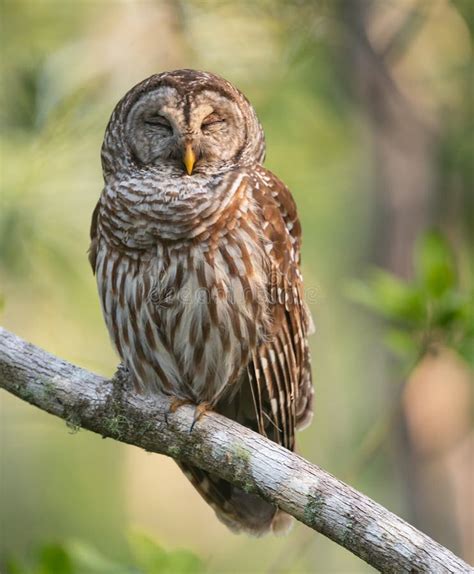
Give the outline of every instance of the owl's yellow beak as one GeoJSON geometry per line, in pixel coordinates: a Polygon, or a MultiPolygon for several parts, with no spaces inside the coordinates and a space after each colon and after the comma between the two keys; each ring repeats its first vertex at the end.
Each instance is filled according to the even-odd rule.
{"type": "Polygon", "coordinates": [[[183,162],[186,168],[187,174],[191,176],[196,160],[196,156],[192,147],[192,143],[187,143],[185,147],[185,151],[183,157],[183,162]]]}

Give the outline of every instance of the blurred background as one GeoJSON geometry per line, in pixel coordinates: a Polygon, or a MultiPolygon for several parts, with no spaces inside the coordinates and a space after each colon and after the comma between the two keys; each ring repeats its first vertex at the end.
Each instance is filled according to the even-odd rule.
{"type": "MultiPolygon", "coordinates": [[[[255,105],[267,136],[267,166],[289,185],[298,205],[304,231],[303,262],[307,296],[318,330],[311,340],[316,391],[314,424],[299,437],[299,452],[412,523],[467,560],[474,560],[472,485],[472,364],[474,352],[472,301],[474,247],[473,138],[473,59],[474,4],[470,0],[170,1],[103,1],[1,0],[1,202],[0,219],[1,325],[58,356],[104,375],[111,376],[118,362],[108,339],[86,255],[90,217],[102,187],[99,152],[106,123],[115,104],[131,86],[153,73],[183,67],[210,70],[234,82],[255,105]]],[[[170,460],[83,431],[75,432],[60,421],[2,392],[0,396],[0,571],[13,557],[27,567],[44,544],[65,544],[81,564],[82,572],[128,572],[144,544],[141,531],[167,552],[182,548],[194,553],[205,572],[360,573],[374,570],[335,544],[298,523],[288,538],[253,539],[230,534],[170,460]]]]}

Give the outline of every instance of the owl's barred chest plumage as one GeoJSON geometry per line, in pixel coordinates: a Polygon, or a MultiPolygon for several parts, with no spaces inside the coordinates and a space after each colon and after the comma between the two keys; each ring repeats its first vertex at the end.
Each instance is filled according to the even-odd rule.
{"type": "MultiPolygon", "coordinates": [[[[257,203],[252,192],[252,178],[244,172],[236,172],[219,179],[215,186],[230,197],[213,209],[209,201],[198,201],[209,194],[197,189],[193,195],[187,189],[161,190],[159,180],[142,185],[129,180],[105,189],[98,216],[99,236],[96,269],[99,290],[107,323],[119,353],[125,360],[139,390],[160,392],[182,398],[214,404],[236,385],[258,343],[270,335],[272,324],[268,301],[269,252],[272,245],[261,229],[262,206],[257,203]]],[[[214,204],[220,194],[219,189],[213,189],[214,204]]]]}
{"type": "MultiPolygon", "coordinates": [[[[307,337],[313,326],[304,300],[300,263],[301,230],[294,202],[288,188],[262,165],[266,149],[263,131],[252,105],[232,84],[212,74],[189,69],[154,75],[132,88],[118,103],[109,122],[101,151],[105,186],[92,218],[90,260],[96,278],[105,321],[110,335],[139,392],[163,394],[198,405],[196,413],[205,405],[288,448],[295,449],[295,431],[311,421],[313,389],[307,337]]],[[[229,529],[259,534],[288,527],[288,517],[273,505],[198,468],[178,461],[185,474],[229,529]]]]}

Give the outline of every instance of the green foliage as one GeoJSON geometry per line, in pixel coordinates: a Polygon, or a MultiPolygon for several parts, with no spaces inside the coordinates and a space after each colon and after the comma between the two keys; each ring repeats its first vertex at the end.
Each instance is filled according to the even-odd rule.
{"type": "Polygon", "coordinates": [[[60,544],[48,544],[40,548],[36,557],[34,566],[31,568],[26,568],[15,560],[10,560],[7,564],[7,573],[12,574],[49,574],[54,572],[56,574],[74,574],[75,571],[72,558],[66,547],[60,544]]]}
{"type": "Polygon", "coordinates": [[[204,572],[203,563],[192,552],[185,550],[166,551],[155,543],[150,537],[142,533],[133,533],[130,537],[130,544],[140,572],[147,574],[198,574],[204,572]]]}
{"type": "Polygon", "coordinates": [[[124,564],[108,559],[91,546],[83,542],[75,540],[59,543],[43,545],[33,556],[32,563],[26,566],[23,562],[16,559],[10,559],[6,566],[6,574],[197,574],[204,573],[204,568],[201,560],[188,550],[181,550],[167,551],[160,546],[150,537],[142,533],[132,533],[129,538],[130,549],[133,559],[132,564],[124,564]]]}
{"type": "Polygon", "coordinates": [[[415,276],[413,281],[405,281],[381,269],[374,269],[366,281],[354,281],[348,287],[347,291],[350,298],[363,305],[388,322],[390,326],[386,338],[387,343],[397,354],[412,359],[439,345],[447,345],[454,349],[470,363],[474,366],[474,294],[472,289],[463,288],[456,269],[455,256],[449,244],[443,236],[435,231],[424,235],[417,243],[414,258],[415,276]]]}

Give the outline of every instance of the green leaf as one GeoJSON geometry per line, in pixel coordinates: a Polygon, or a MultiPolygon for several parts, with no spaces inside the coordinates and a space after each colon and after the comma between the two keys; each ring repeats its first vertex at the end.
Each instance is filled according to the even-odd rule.
{"type": "Polygon", "coordinates": [[[444,330],[448,330],[452,328],[456,325],[465,323],[467,319],[468,307],[469,303],[464,295],[454,290],[449,290],[439,299],[433,307],[431,322],[432,326],[444,330]]]}
{"type": "Polygon", "coordinates": [[[394,321],[402,321],[417,325],[425,322],[426,308],[423,295],[418,288],[409,285],[390,273],[377,269],[371,272],[368,282],[354,281],[349,284],[346,293],[352,300],[365,306],[385,318],[394,321]]]}
{"type": "Polygon", "coordinates": [[[107,558],[95,548],[83,541],[75,539],[68,541],[66,546],[79,574],[136,574],[137,570],[127,565],[118,563],[107,558]]]}
{"type": "Polygon", "coordinates": [[[436,232],[428,232],[418,241],[415,250],[415,273],[420,284],[427,294],[435,298],[439,298],[450,289],[454,287],[456,282],[455,263],[454,255],[450,246],[444,237],[440,234],[436,232]]]}
{"type": "Polygon", "coordinates": [[[168,570],[169,574],[198,574],[204,571],[202,562],[198,557],[188,550],[179,550],[170,552],[169,557],[168,570]]]}
{"type": "Polygon", "coordinates": [[[166,571],[167,561],[166,552],[146,534],[138,532],[134,532],[129,535],[129,540],[132,551],[138,566],[146,574],[160,574],[166,571]]]}
{"type": "Polygon", "coordinates": [[[39,555],[38,574],[74,574],[75,570],[70,556],[66,549],[61,544],[49,544],[42,547],[39,555]]]}
{"type": "Polygon", "coordinates": [[[199,558],[195,556],[192,552],[185,550],[179,550],[167,552],[147,535],[139,532],[134,532],[129,537],[131,547],[138,566],[144,574],[198,574],[203,572],[203,565],[199,558]]]}

